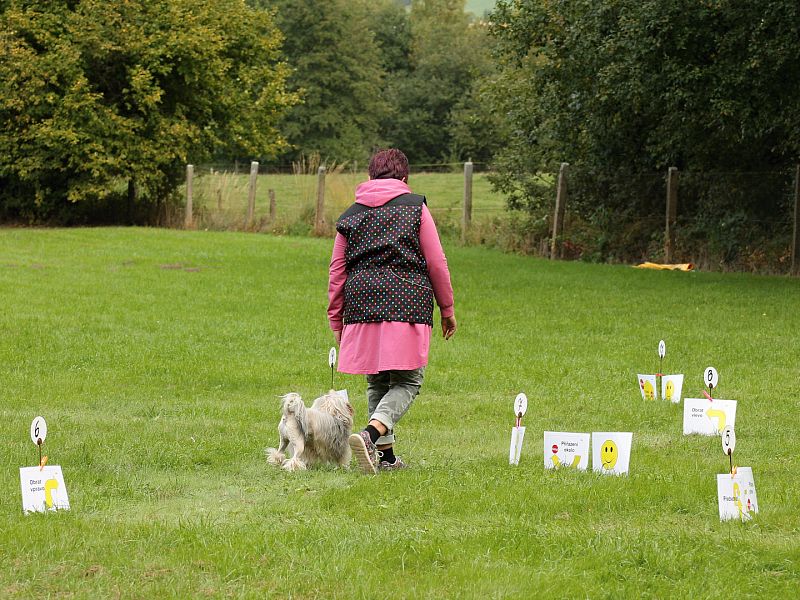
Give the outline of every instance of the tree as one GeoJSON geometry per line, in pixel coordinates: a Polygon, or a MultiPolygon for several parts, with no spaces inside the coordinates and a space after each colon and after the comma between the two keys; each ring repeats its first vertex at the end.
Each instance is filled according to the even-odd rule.
{"type": "MultiPolygon", "coordinates": [[[[510,195],[512,206],[539,207],[539,172],[552,170],[561,160],[571,163],[570,211],[585,219],[603,223],[607,230],[663,211],[662,173],[670,166],[681,168],[681,216],[686,237],[728,236],[726,257],[735,255],[734,233],[722,230],[734,217],[738,223],[755,224],[786,210],[782,184],[744,187],[733,181],[723,189],[715,182],[692,180],[686,172],[733,172],[782,170],[800,158],[800,10],[796,0],[769,0],[755,4],[722,0],[695,2],[687,0],[576,0],[569,2],[543,2],[539,0],[499,0],[490,20],[501,75],[493,82],[492,105],[507,117],[510,134],[507,146],[497,155],[497,187],[510,195]]],[[[639,239],[618,238],[644,253],[653,228],[641,226],[639,239]]]]}
{"type": "Polygon", "coordinates": [[[372,2],[365,0],[329,0],[323,5],[312,0],[273,0],[262,3],[276,8],[276,19],[285,36],[283,51],[292,70],[288,83],[302,96],[302,103],[292,108],[283,121],[281,127],[292,147],[282,158],[294,160],[303,155],[318,153],[323,157],[340,161],[364,160],[379,142],[379,123],[388,110],[382,93],[383,75],[382,59],[372,31],[368,27],[372,2]]]}
{"type": "Polygon", "coordinates": [[[474,83],[491,69],[484,28],[464,12],[465,0],[414,0],[409,17],[411,41],[408,69],[398,70],[388,78],[387,96],[394,110],[384,125],[384,137],[403,149],[413,162],[437,162],[443,159],[462,158],[465,146],[473,145],[465,151],[479,148],[474,136],[481,137],[476,128],[464,128],[461,120],[475,108],[479,95],[474,83]],[[454,135],[458,129],[461,135],[454,135]]]}
{"type": "Polygon", "coordinates": [[[44,3],[27,0],[10,0],[3,4],[0,22],[3,60],[0,64],[0,197],[5,215],[69,221],[73,203],[103,203],[128,181],[131,199],[150,204],[164,201],[175,189],[187,160],[199,161],[221,150],[253,156],[274,156],[285,144],[276,128],[278,118],[296,98],[285,90],[286,68],[279,60],[281,37],[268,11],[247,6],[242,0],[211,0],[199,4],[185,0],[156,0],[144,3],[125,0],[56,0],[44,3]]]}
{"type": "Polygon", "coordinates": [[[503,74],[495,84],[493,102],[509,119],[514,136],[499,161],[508,177],[507,190],[526,194],[512,182],[514,172],[535,170],[565,160],[599,168],[631,171],[662,170],[671,165],[684,169],[762,169],[784,164],[800,155],[800,101],[800,8],[794,0],[773,0],[756,4],[721,0],[699,3],[684,0],[614,1],[578,0],[564,4],[536,0],[499,0],[492,16],[492,32],[503,74]]]}

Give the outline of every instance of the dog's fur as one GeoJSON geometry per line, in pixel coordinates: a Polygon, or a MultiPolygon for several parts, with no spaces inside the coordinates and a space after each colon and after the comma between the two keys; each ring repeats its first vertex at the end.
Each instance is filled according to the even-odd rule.
{"type": "Polygon", "coordinates": [[[289,393],[283,396],[282,415],[278,428],[280,439],[279,448],[268,448],[266,451],[268,463],[284,468],[288,471],[303,470],[316,463],[332,463],[347,467],[351,459],[351,450],[348,443],[348,439],[352,431],[354,410],[348,401],[331,389],[327,394],[315,399],[311,407],[307,409],[298,393],[289,393]]]}

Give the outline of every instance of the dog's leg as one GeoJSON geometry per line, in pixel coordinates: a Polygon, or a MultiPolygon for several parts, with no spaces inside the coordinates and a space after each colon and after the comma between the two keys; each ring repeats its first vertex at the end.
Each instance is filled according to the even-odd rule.
{"type": "Polygon", "coordinates": [[[307,467],[304,461],[300,458],[305,450],[305,435],[295,418],[291,417],[287,419],[284,430],[293,449],[293,456],[283,463],[282,468],[289,471],[305,470],[307,467]]]}
{"type": "Polygon", "coordinates": [[[279,424],[278,429],[280,441],[278,449],[272,448],[267,448],[266,451],[268,464],[279,466],[286,460],[286,451],[290,441],[284,430],[285,426],[285,418],[282,418],[279,424]]]}
{"type": "Polygon", "coordinates": [[[351,449],[348,443],[345,447],[344,451],[338,461],[338,465],[345,468],[345,469],[349,469],[350,463],[351,463],[352,453],[351,449]]]}

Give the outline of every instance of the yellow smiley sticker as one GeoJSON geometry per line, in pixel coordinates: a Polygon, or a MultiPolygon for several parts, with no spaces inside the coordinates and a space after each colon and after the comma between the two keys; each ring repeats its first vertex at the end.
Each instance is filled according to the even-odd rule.
{"type": "Polygon", "coordinates": [[[612,470],[616,465],[618,458],[618,451],[617,446],[613,440],[607,440],[602,444],[601,451],[601,461],[603,469],[608,470],[612,470]]]}
{"type": "Polygon", "coordinates": [[[674,383],[670,378],[666,383],[665,390],[665,394],[666,400],[671,401],[673,397],[674,393],[674,383]]]}

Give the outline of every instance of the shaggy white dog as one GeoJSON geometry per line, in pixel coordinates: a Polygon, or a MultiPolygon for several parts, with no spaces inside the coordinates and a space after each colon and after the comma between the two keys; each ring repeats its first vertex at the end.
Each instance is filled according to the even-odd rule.
{"type": "Polygon", "coordinates": [[[302,470],[316,463],[332,463],[347,467],[351,459],[351,450],[348,443],[353,424],[353,408],[345,398],[332,390],[315,400],[309,409],[305,406],[300,395],[296,393],[289,393],[283,396],[282,415],[278,428],[280,439],[279,448],[268,448],[266,452],[268,462],[290,471],[302,470]]]}

